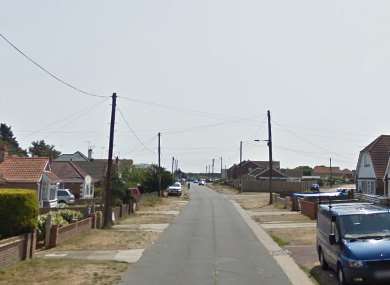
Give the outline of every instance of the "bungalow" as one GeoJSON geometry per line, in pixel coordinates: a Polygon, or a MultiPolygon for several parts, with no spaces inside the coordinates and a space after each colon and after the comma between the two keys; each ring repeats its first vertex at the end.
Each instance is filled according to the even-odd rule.
{"type": "Polygon", "coordinates": [[[59,186],[60,180],[55,174],[51,172],[49,158],[43,157],[36,158],[8,156],[7,152],[1,149],[0,159],[0,173],[1,179],[0,188],[19,188],[36,190],[39,203],[41,207],[57,207],[57,191],[59,186]]]}
{"type": "MultiPolygon", "coordinates": [[[[269,180],[270,170],[269,168],[264,169],[260,168],[256,168],[248,174],[249,176],[254,178],[258,180],[269,180]]],[[[272,180],[287,180],[288,177],[281,172],[280,170],[276,169],[272,169],[272,180]]]]}
{"type": "Polygon", "coordinates": [[[53,171],[61,180],[60,189],[68,189],[75,195],[76,199],[89,199],[94,197],[94,182],[91,175],[76,165],[76,162],[70,161],[53,161],[51,166],[53,171]]]}
{"type": "MultiPolygon", "coordinates": [[[[248,174],[252,171],[256,169],[261,169],[263,170],[268,168],[269,166],[269,162],[267,161],[253,161],[247,160],[249,161],[244,161],[237,165],[233,165],[232,167],[227,170],[227,173],[228,179],[236,179],[248,174]]],[[[273,161],[273,169],[281,170],[280,169],[280,162],[278,161],[273,161]]]]}
{"type": "Polygon", "coordinates": [[[357,191],[366,194],[389,196],[390,190],[389,175],[390,167],[390,163],[389,159],[390,155],[390,135],[381,135],[360,152],[356,172],[356,185],[357,191]]]}

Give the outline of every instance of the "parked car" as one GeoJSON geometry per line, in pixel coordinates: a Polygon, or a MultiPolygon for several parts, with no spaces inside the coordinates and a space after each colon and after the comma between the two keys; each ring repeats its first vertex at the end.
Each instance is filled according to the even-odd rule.
{"type": "Polygon", "coordinates": [[[336,271],[337,278],[340,285],[351,284],[390,284],[390,214],[389,210],[370,203],[336,203],[332,204],[320,204],[319,208],[317,224],[317,249],[321,267],[324,269],[330,268],[336,271]]]}
{"type": "Polygon", "coordinates": [[[178,182],[174,183],[171,187],[170,185],[167,190],[168,194],[168,195],[172,195],[172,194],[180,196],[182,195],[182,186],[180,182],[178,182]]]}
{"type": "Polygon", "coordinates": [[[206,184],[206,181],[202,179],[202,180],[199,181],[198,185],[203,186],[206,184]]]}
{"type": "Polygon", "coordinates": [[[311,185],[311,189],[309,190],[313,191],[318,192],[320,191],[320,185],[316,183],[311,185]]]}
{"type": "Polygon", "coordinates": [[[68,190],[70,189],[60,189],[57,191],[58,203],[60,203],[71,204],[75,202],[75,196],[68,190]]]}

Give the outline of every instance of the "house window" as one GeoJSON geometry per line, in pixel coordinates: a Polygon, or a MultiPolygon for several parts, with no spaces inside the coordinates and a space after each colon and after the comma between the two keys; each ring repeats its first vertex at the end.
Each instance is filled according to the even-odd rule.
{"type": "Polygon", "coordinates": [[[41,199],[43,201],[45,201],[49,200],[49,185],[47,181],[46,180],[42,180],[41,187],[42,196],[41,199]]]}
{"type": "Polygon", "coordinates": [[[53,184],[55,185],[50,185],[49,192],[49,200],[56,200],[57,198],[57,185],[53,184]]]}
{"type": "Polygon", "coordinates": [[[370,165],[369,160],[367,155],[364,155],[363,159],[363,163],[364,167],[370,167],[370,165]]]}

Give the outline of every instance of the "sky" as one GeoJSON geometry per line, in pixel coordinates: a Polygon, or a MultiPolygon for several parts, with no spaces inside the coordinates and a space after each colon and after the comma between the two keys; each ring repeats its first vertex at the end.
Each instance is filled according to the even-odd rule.
{"type": "Polygon", "coordinates": [[[155,163],[157,159],[157,133],[161,131],[162,164],[170,170],[172,155],[179,160],[179,167],[185,171],[201,172],[215,158],[215,172],[219,171],[221,156],[223,167],[239,162],[239,143],[243,140],[243,159],[268,160],[267,144],[253,139],[267,139],[266,111],[271,110],[274,157],[284,167],[328,165],[330,156],[335,166],[355,168],[359,151],[381,134],[390,134],[389,108],[390,104],[390,1],[331,0],[327,1],[292,0],[212,0],[74,1],[8,1],[0,0],[0,32],[32,58],[51,72],[80,89],[107,97],[103,98],[86,96],[58,82],[40,70],[0,39],[0,121],[11,125],[15,135],[23,147],[27,148],[33,140],[43,139],[64,153],[72,153],[78,150],[87,153],[88,146],[92,146],[95,158],[107,156],[111,104],[109,96],[115,91],[118,95],[118,112],[116,120],[114,154],[124,158],[132,158],[137,163],[155,163]]]}

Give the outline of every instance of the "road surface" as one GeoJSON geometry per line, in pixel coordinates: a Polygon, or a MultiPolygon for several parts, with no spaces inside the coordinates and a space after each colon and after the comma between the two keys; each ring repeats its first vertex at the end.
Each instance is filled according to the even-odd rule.
{"type": "Polygon", "coordinates": [[[191,201],[182,211],[175,221],[161,236],[158,242],[145,251],[144,255],[137,264],[131,266],[125,274],[122,284],[141,285],[248,285],[256,284],[267,285],[291,285],[286,275],[255,236],[234,207],[223,195],[214,192],[205,187],[191,184],[191,201]]]}

